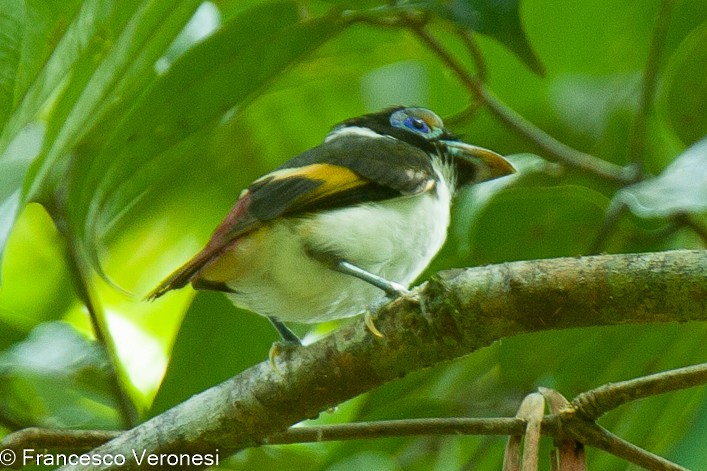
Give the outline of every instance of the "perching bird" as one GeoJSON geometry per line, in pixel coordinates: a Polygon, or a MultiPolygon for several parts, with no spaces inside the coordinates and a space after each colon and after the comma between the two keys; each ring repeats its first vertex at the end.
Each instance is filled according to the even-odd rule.
{"type": "Polygon", "coordinates": [[[235,305],[268,317],[286,342],[298,342],[297,338],[282,322],[314,323],[356,315],[385,295],[396,296],[402,294],[427,266],[445,241],[450,218],[450,208],[455,189],[465,184],[481,182],[514,173],[514,169],[503,157],[489,150],[464,143],[448,132],[437,115],[424,108],[396,107],[346,120],[332,129],[321,144],[289,160],[270,173],[256,180],[242,192],[231,211],[216,229],[206,246],[190,260],[161,283],[147,298],[153,299],[191,283],[194,288],[226,292],[235,305]]]}

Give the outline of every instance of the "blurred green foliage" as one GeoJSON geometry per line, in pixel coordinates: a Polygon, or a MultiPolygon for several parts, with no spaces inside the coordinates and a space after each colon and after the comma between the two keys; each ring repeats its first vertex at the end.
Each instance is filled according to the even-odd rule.
{"type": "MultiPolygon", "coordinates": [[[[110,363],[118,363],[119,379],[144,419],[264,359],[275,335],[265,319],[237,310],[217,294],[174,293],[151,305],[139,301],[160,279],[199,249],[245,185],[281,162],[320,142],[327,130],[339,120],[394,104],[418,104],[452,117],[474,100],[448,69],[405,28],[345,21],[358,13],[374,22],[401,11],[382,1],[263,1],[71,0],[60,2],[0,0],[0,251],[3,255],[0,297],[0,424],[7,431],[32,425],[78,428],[117,428],[121,421],[110,363]],[[88,283],[116,346],[106,353],[96,341],[77,285],[88,283]],[[90,279],[78,280],[75,265],[93,270],[90,279]]],[[[429,0],[412,4],[430,17],[429,31],[472,71],[475,63],[457,31],[471,32],[485,65],[487,86],[507,105],[562,142],[619,165],[628,164],[646,64],[659,6],[658,2],[429,0]]],[[[458,361],[412,375],[348,402],[312,423],[434,416],[511,416],[524,395],[539,386],[554,387],[568,397],[601,384],[707,360],[707,325],[691,324],[578,329],[509,338],[458,361]]],[[[451,126],[467,140],[509,155],[521,172],[517,177],[460,192],[447,245],[424,276],[441,269],[514,260],[587,254],[620,187],[588,173],[547,163],[539,147],[498,122],[482,107],[451,126]]],[[[687,212],[697,226],[706,224],[707,156],[703,139],[707,133],[707,2],[703,0],[674,1],[667,38],[661,51],[656,104],[648,110],[643,161],[647,173],[658,177],[620,192],[651,206],[647,211],[622,216],[603,245],[610,253],[705,247],[694,229],[675,223],[674,215],[687,212]]],[[[478,469],[499,469],[504,440],[496,437],[419,437],[250,449],[226,461],[234,469],[478,469]]],[[[622,437],[693,469],[707,468],[707,393],[698,388],[638,402],[609,414],[601,423],[622,437]]],[[[590,469],[626,469],[626,464],[603,452],[589,451],[590,469]]],[[[314,338],[333,325],[295,329],[314,338]]]]}

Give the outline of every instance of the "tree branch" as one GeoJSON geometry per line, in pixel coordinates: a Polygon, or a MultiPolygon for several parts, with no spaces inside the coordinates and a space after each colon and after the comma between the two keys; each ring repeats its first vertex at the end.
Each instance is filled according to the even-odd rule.
{"type": "MultiPolygon", "coordinates": [[[[538,401],[539,393],[528,394],[515,418],[431,418],[376,421],[305,427],[293,427],[264,439],[263,445],[380,438],[419,435],[510,435],[504,460],[504,469],[514,470],[520,467],[521,434],[526,434],[523,463],[535,470],[536,462],[526,459],[530,456],[537,460],[539,434],[551,436],[555,439],[555,459],[570,469],[584,469],[584,445],[589,445],[606,451],[635,464],[651,469],[662,470],[684,470],[680,466],[611,434],[596,423],[596,419],[603,413],[632,401],[680,389],[707,384],[707,363],[602,386],[591,391],[579,394],[570,404],[559,392],[545,388],[539,388],[542,399],[538,401]],[[551,415],[543,416],[544,407],[546,403],[551,415]]],[[[37,428],[28,428],[7,436],[0,445],[3,449],[7,449],[22,457],[25,450],[41,450],[49,454],[83,453],[120,436],[123,431],[68,430],[37,428]]]]}
{"type": "Polygon", "coordinates": [[[647,469],[658,471],[688,471],[687,469],[641,448],[613,434],[595,423],[575,416],[568,418],[559,417],[560,421],[564,430],[578,442],[601,449],[627,461],[647,469]]]}
{"type": "Polygon", "coordinates": [[[661,55],[666,41],[672,8],[676,0],[662,0],[658,14],[646,66],[644,70],[643,83],[639,108],[634,125],[631,143],[631,154],[635,170],[635,175],[637,179],[642,175],[645,149],[646,130],[648,117],[653,101],[658,80],[658,74],[661,55]]]}
{"type": "Polygon", "coordinates": [[[307,347],[299,348],[276,357],[277,369],[265,361],[138,426],[92,452],[96,454],[123,454],[129,459],[125,466],[66,467],[61,469],[141,469],[131,457],[132,450],[144,450],[148,453],[213,453],[217,448],[222,457],[240,449],[265,443],[267,438],[352,397],[417,370],[473,352],[502,338],[520,333],[585,326],[677,321],[707,320],[707,257],[705,251],[673,251],[658,253],[602,256],[520,262],[470,269],[442,272],[407,296],[391,302],[381,310],[375,324],[386,336],[382,339],[372,336],[360,320],[307,347]]]}
{"type": "Polygon", "coordinates": [[[479,77],[473,76],[467,72],[462,64],[433,36],[424,28],[430,17],[423,12],[411,10],[410,6],[371,9],[363,11],[357,10],[348,10],[342,13],[343,19],[350,23],[361,22],[381,27],[408,28],[454,73],[462,84],[473,96],[487,107],[493,116],[512,130],[537,145],[553,158],[570,166],[587,171],[608,180],[623,184],[631,183],[635,172],[629,167],[625,168],[573,148],[559,141],[542,130],[503,103],[486,88],[480,78],[486,75],[485,64],[470,36],[463,37],[462,41],[479,69],[479,77]]]}
{"type": "Polygon", "coordinates": [[[629,402],[643,398],[707,383],[707,364],[700,364],[625,381],[605,385],[579,395],[573,400],[572,405],[581,416],[594,421],[607,412],[629,402]]]}
{"type": "Polygon", "coordinates": [[[418,22],[412,22],[409,26],[419,39],[433,51],[457,76],[460,81],[469,91],[486,105],[491,113],[501,122],[517,133],[523,136],[540,147],[552,157],[573,167],[588,171],[603,178],[620,183],[629,183],[632,178],[629,171],[619,166],[589,154],[576,150],[554,138],[540,129],[503,103],[488,90],[481,81],[467,73],[463,66],[418,22]]]}
{"type": "Polygon", "coordinates": [[[98,343],[102,348],[108,362],[110,384],[114,398],[118,406],[123,426],[132,427],[137,423],[138,417],[137,411],[127,390],[121,379],[121,367],[115,343],[109,332],[106,317],[101,305],[96,301],[95,288],[91,280],[92,271],[76,239],[72,234],[69,223],[65,216],[66,212],[62,209],[63,203],[57,200],[45,203],[45,207],[52,218],[57,229],[62,236],[65,243],[65,249],[68,268],[71,273],[71,280],[78,297],[88,312],[94,334],[98,343]]]}
{"type": "MultiPolygon", "coordinates": [[[[630,462],[651,469],[675,471],[684,468],[650,452],[640,448],[608,432],[595,422],[602,413],[638,399],[707,383],[707,363],[660,373],[614,384],[608,384],[578,395],[570,404],[558,391],[541,387],[538,392],[528,395],[521,405],[515,418],[429,418],[375,421],[304,427],[293,427],[264,439],[262,445],[368,439],[423,435],[510,435],[504,459],[504,469],[513,470],[520,469],[521,457],[521,435],[526,434],[522,463],[532,469],[537,467],[539,434],[555,438],[555,459],[562,469],[584,469],[584,445],[589,445],[613,454],[630,462]],[[542,416],[546,403],[551,415],[542,416]]],[[[24,450],[42,450],[46,454],[84,453],[119,436],[123,431],[75,430],[28,428],[7,436],[0,445],[4,449],[9,449],[17,456],[24,456],[24,450]]]]}

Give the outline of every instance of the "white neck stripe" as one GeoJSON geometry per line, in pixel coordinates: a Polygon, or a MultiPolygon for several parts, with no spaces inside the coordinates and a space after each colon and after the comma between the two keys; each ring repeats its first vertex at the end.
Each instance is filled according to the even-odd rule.
{"type": "Polygon", "coordinates": [[[390,137],[379,134],[368,128],[356,126],[346,126],[344,127],[338,128],[331,131],[326,137],[324,142],[329,142],[337,138],[345,136],[356,136],[376,138],[383,138],[390,137]]]}

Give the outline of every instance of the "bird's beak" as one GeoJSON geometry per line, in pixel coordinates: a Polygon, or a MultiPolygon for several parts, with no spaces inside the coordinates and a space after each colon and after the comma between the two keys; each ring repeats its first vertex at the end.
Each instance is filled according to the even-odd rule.
{"type": "Polygon", "coordinates": [[[498,178],[515,173],[515,168],[502,156],[488,149],[465,143],[466,142],[451,140],[442,140],[440,141],[445,147],[446,153],[457,161],[460,169],[459,184],[477,183],[498,178]]]}

